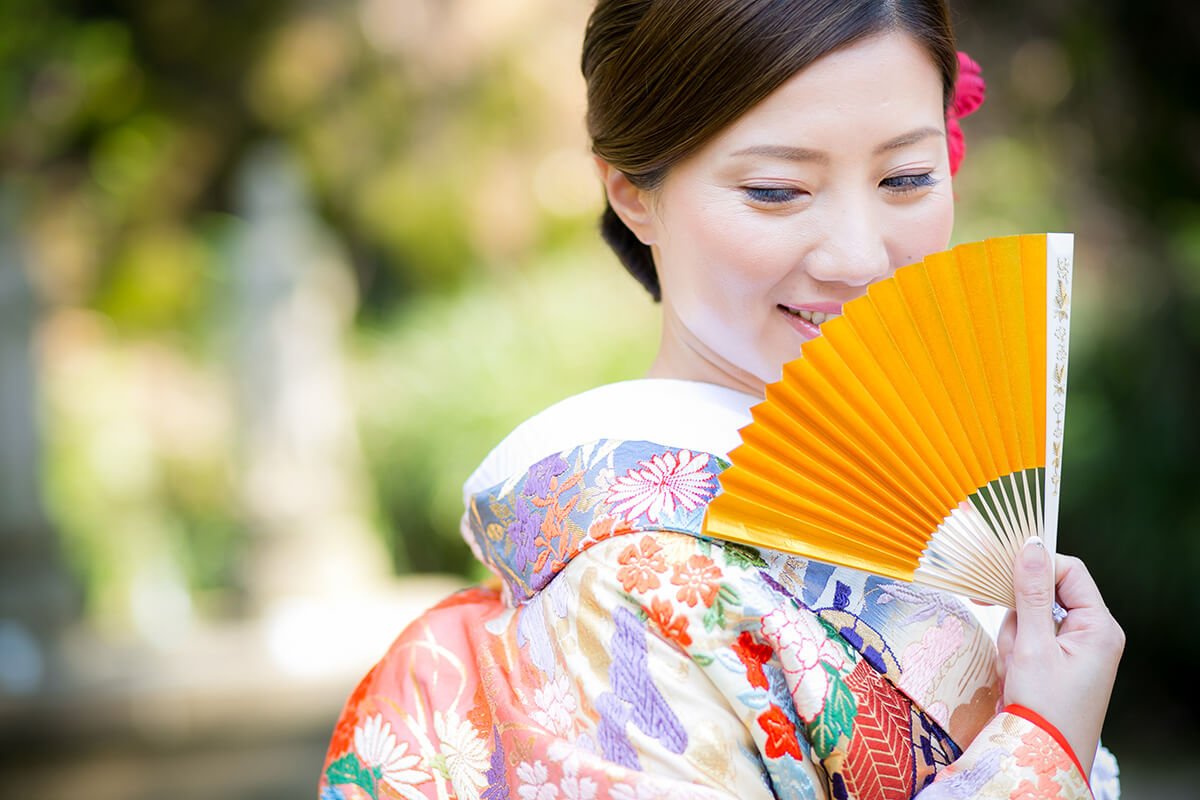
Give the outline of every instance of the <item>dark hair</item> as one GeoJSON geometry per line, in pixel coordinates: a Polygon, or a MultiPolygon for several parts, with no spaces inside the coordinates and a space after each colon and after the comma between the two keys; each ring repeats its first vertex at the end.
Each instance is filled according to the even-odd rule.
{"type": "MultiPolygon", "coordinates": [[[[670,168],[688,156],[806,66],[826,54],[874,34],[898,29],[911,35],[927,49],[942,74],[946,108],[952,102],[958,62],[945,0],[599,0],[588,22],[582,50],[582,69],[588,93],[587,123],[594,153],[624,174],[637,188],[652,189],[661,184],[670,168]]],[[[661,292],[651,253],[607,204],[601,222],[601,234],[631,274],[658,300],[661,292]]]]}

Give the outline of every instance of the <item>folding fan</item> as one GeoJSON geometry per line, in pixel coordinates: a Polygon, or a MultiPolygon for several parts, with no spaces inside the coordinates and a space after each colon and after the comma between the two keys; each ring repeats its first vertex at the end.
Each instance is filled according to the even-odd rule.
{"type": "Polygon", "coordinates": [[[769,385],[720,479],[722,490],[708,507],[703,530],[713,537],[762,546],[948,590],[989,602],[1013,607],[1012,564],[1026,538],[1036,534],[1055,550],[1066,393],[1073,237],[1068,233],[993,238],[934,254],[871,286],[866,295],[846,304],[841,315],[821,324],[821,336],[803,344],[801,357],[785,365],[781,382],[769,385]]]}

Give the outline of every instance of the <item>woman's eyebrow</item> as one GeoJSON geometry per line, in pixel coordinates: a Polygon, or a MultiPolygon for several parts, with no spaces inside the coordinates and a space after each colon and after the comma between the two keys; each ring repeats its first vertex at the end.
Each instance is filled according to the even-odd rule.
{"type": "Polygon", "coordinates": [[[732,156],[749,155],[759,155],[781,160],[813,162],[821,164],[828,164],[830,160],[829,155],[821,151],[783,145],[756,145],[734,152],[732,156]]]}
{"type": "MultiPolygon", "coordinates": [[[[771,145],[766,144],[752,146],[733,152],[731,156],[755,155],[787,161],[810,162],[824,165],[830,163],[830,156],[823,151],[785,145],[771,145]]],[[[872,154],[877,155],[907,146],[932,136],[943,136],[945,132],[935,127],[929,126],[910,131],[885,142],[876,147],[872,154]]]]}
{"type": "Polygon", "coordinates": [[[879,155],[891,150],[898,149],[922,140],[931,136],[941,136],[945,135],[943,131],[934,127],[923,127],[901,135],[885,142],[875,148],[874,155],[879,155]]]}

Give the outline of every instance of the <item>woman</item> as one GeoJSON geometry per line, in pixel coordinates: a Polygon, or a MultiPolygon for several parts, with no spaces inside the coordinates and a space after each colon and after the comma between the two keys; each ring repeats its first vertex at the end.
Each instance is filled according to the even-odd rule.
{"type": "MultiPolygon", "coordinates": [[[[628,269],[663,303],[663,341],[648,378],[605,387],[568,399],[523,424],[491,453],[465,486],[464,536],[501,584],[454,595],[408,628],[352,695],[335,730],[322,778],[322,797],[648,798],[653,797],[1089,797],[1088,781],[1123,639],[1082,563],[1059,556],[1057,594],[1069,613],[1057,633],[1050,613],[1055,590],[1045,549],[1028,544],[1014,573],[1019,603],[995,642],[970,610],[951,596],[800,558],[699,538],[702,514],[749,409],[829,315],[894,269],[947,246],[954,215],[945,116],[953,104],[958,63],[943,3],[936,0],[600,0],[588,25],[583,52],[593,146],[609,203],[602,230],[628,269]]],[[[1096,760],[1111,775],[1111,756],[1096,760]]]]}

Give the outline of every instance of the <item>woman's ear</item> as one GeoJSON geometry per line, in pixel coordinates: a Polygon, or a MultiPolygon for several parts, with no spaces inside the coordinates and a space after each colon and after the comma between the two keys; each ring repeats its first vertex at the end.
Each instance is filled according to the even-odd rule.
{"type": "Polygon", "coordinates": [[[624,173],[609,164],[598,156],[594,156],[596,167],[604,185],[609,204],[622,221],[642,243],[649,246],[655,243],[655,236],[649,192],[635,186],[624,173]]]}

